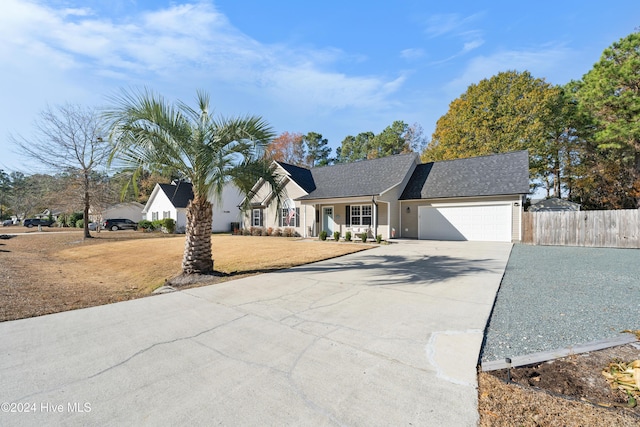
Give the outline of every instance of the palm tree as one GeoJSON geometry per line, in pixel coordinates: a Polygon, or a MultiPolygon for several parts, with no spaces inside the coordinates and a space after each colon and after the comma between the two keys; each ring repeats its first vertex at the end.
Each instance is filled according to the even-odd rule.
{"type": "Polygon", "coordinates": [[[269,161],[263,156],[264,148],[274,136],[272,129],[262,118],[255,116],[232,118],[215,118],[209,114],[209,96],[201,90],[197,92],[198,109],[194,109],[181,102],[173,105],[157,94],[146,89],[136,92],[124,91],[122,95],[113,98],[115,106],[104,113],[110,124],[110,137],[114,147],[109,162],[118,161],[121,168],[133,172],[133,184],[142,171],[172,170],[192,184],[194,197],[187,206],[186,238],[182,266],[183,274],[207,274],[213,272],[213,264],[211,244],[212,218],[212,200],[220,199],[224,184],[234,182],[250,199],[252,186],[261,178],[271,185],[279,201],[281,191],[278,176],[274,175],[269,161]]]}

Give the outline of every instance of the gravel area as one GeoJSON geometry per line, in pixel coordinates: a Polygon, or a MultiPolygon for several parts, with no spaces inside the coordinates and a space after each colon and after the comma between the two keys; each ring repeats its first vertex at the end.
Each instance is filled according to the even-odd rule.
{"type": "Polygon", "coordinates": [[[497,298],[487,331],[481,357],[483,362],[530,354],[543,351],[560,349],[607,338],[615,338],[625,329],[640,330],[640,249],[628,249],[540,246],[517,244],[513,248],[497,298]]]}

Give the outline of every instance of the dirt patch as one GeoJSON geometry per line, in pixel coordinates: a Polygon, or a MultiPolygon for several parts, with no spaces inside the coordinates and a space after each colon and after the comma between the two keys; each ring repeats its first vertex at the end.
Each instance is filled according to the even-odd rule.
{"type": "Polygon", "coordinates": [[[640,358],[640,350],[636,343],[567,357],[539,364],[510,369],[511,383],[507,384],[507,370],[501,370],[479,374],[479,409],[481,426],[545,426],[549,425],[568,426],[640,426],[640,407],[628,407],[626,393],[611,388],[602,374],[602,370],[613,360],[631,361],[640,358]]]}

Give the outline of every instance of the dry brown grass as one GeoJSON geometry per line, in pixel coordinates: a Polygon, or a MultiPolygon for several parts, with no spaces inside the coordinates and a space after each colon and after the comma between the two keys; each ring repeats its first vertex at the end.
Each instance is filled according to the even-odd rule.
{"type": "MultiPolygon", "coordinates": [[[[83,240],[81,231],[61,232],[56,229],[45,229],[46,233],[26,232],[21,229],[8,229],[11,233],[20,232],[17,237],[0,242],[0,321],[10,320],[120,301],[148,295],[180,272],[185,236],[169,236],[158,233],[129,232],[125,231],[92,233],[96,238],[83,240]]],[[[371,245],[331,243],[290,238],[214,235],[212,245],[215,271],[235,277],[286,268],[334,257],[370,248],[371,245]]]]}

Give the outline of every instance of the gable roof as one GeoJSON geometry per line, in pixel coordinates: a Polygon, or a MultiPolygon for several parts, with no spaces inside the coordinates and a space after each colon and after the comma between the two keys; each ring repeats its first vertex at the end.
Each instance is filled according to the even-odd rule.
{"type": "Polygon", "coordinates": [[[175,208],[186,208],[190,200],[192,200],[194,196],[192,186],[192,184],[184,181],[180,181],[175,184],[158,184],[160,188],[165,194],[169,199],[175,208]]]}
{"type": "Polygon", "coordinates": [[[544,199],[532,204],[527,211],[533,212],[556,211],[579,211],[581,206],[580,204],[576,203],[570,201],[557,198],[551,198],[547,199],[544,199]]]}
{"type": "Polygon", "coordinates": [[[339,198],[379,195],[390,188],[401,183],[417,160],[417,154],[409,153],[368,160],[314,168],[310,169],[315,188],[299,200],[339,198]]]}
{"type": "Polygon", "coordinates": [[[482,196],[516,194],[524,194],[529,193],[529,162],[528,151],[521,151],[462,159],[433,162],[417,166],[399,200],[482,196]]]}
{"type": "Polygon", "coordinates": [[[305,192],[309,193],[313,191],[316,187],[312,174],[310,170],[306,168],[282,162],[277,162],[289,175],[291,179],[301,187],[305,192]]]}

